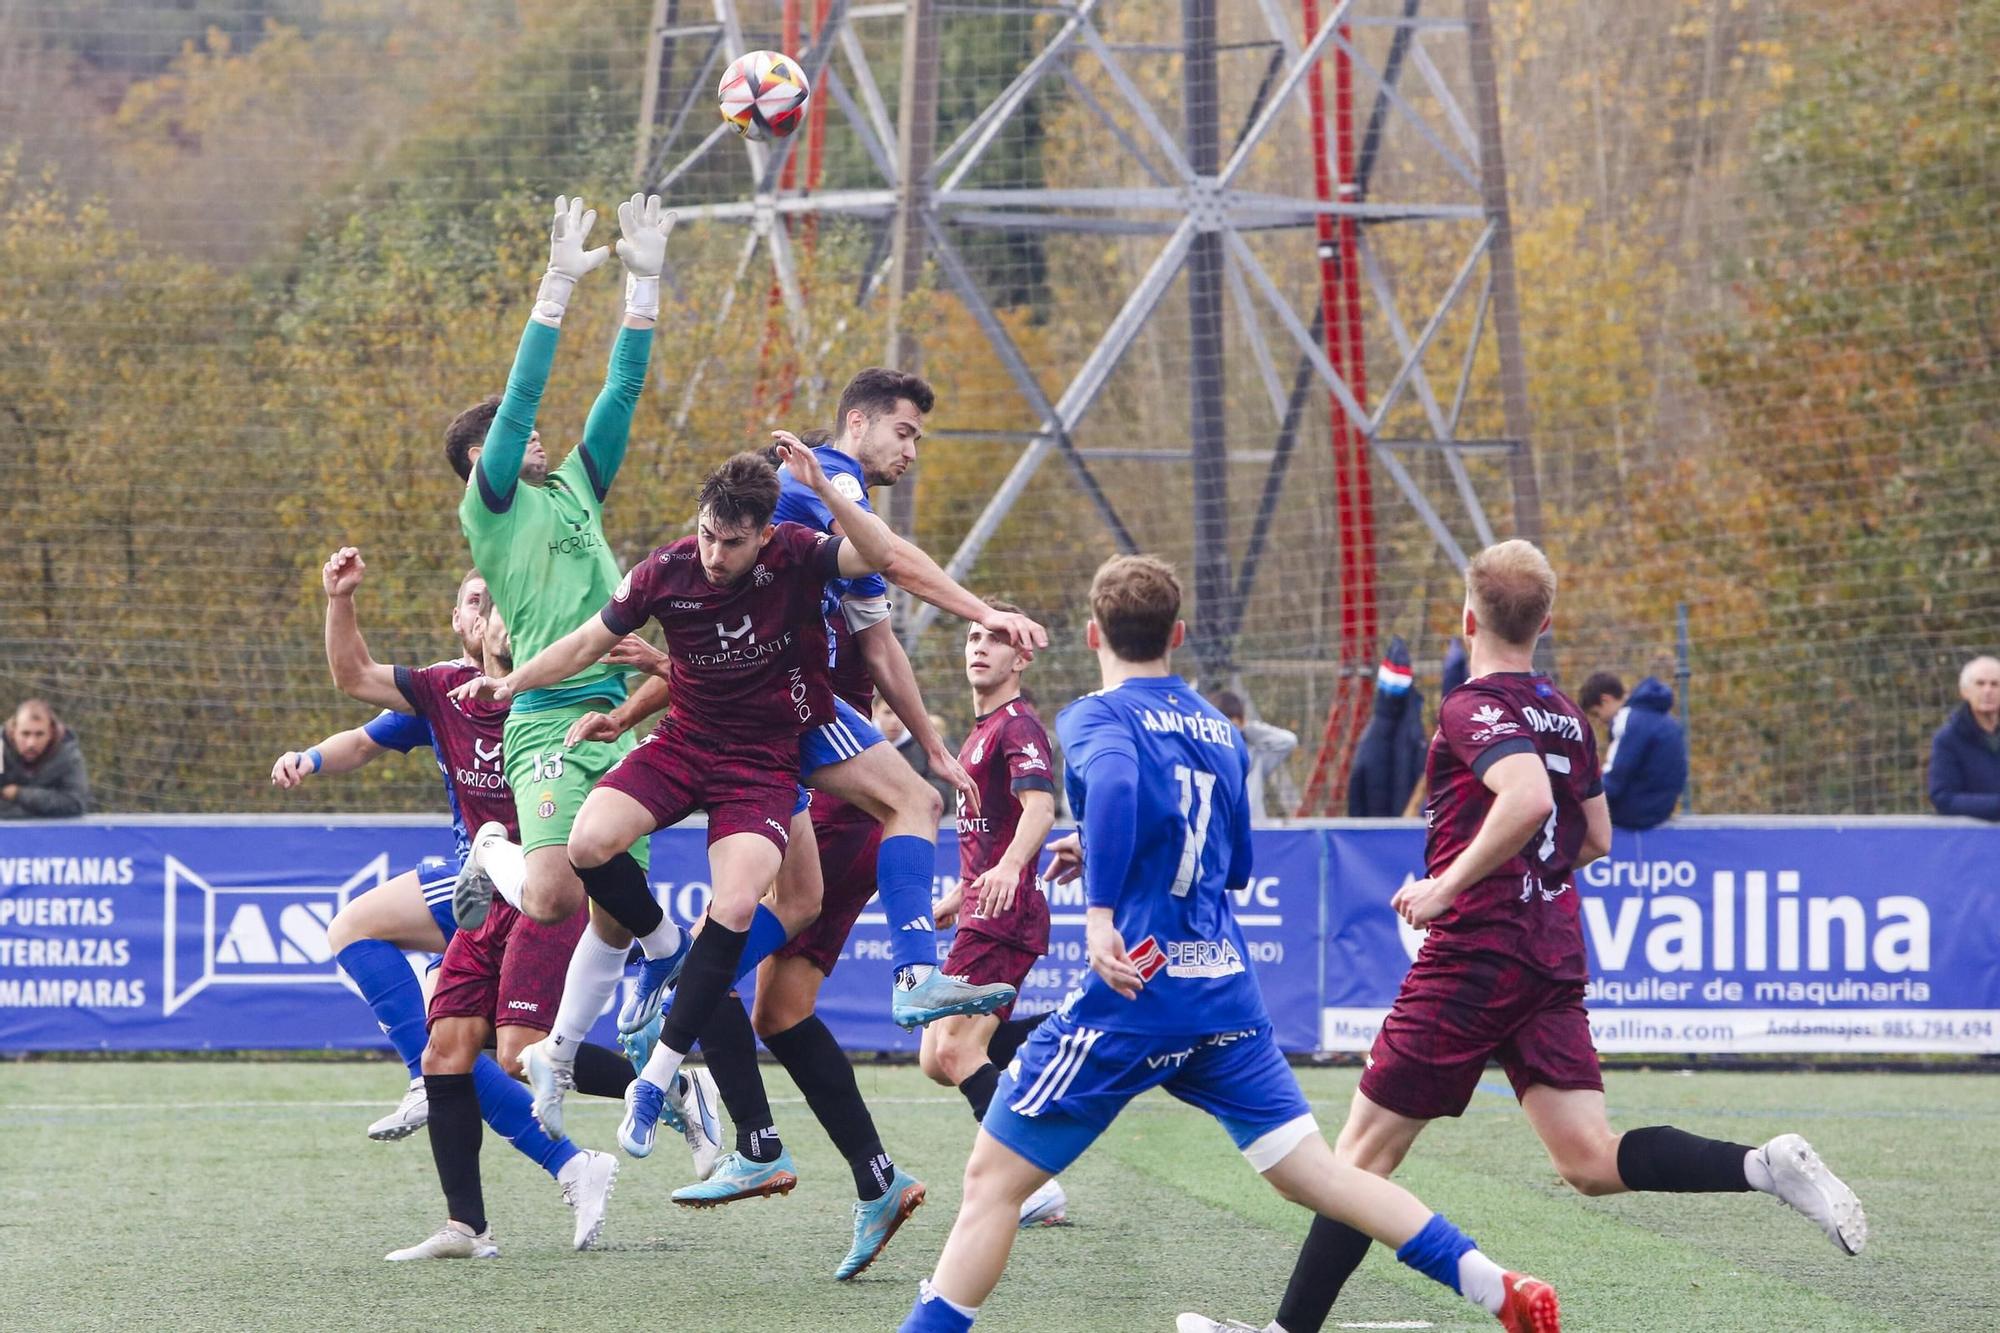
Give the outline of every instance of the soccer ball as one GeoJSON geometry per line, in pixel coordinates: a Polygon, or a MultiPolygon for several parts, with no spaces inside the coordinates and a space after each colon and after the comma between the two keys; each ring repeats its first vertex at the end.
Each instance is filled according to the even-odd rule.
{"type": "Polygon", "coordinates": [[[718,88],[721,119],[744,138],[758,141],[789,136],[802,124],[812,92],[799,62],[783,53],[759,49],[735,59],[723,73],[718,88]]]}

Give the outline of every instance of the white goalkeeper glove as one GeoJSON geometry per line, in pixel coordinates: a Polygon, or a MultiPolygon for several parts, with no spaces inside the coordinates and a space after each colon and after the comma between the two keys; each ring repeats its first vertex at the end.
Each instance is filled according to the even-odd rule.
{"type": "Polygon", "coordinates": [[[577,281],[604,262],[609,254],[609,246],[587,251],[583,246],[597,218],[596,210],[586,210],[582,199],[557,196],[550,234],[550,262],[541,282],[533,317],[546,324],[558,326],[577,281]]]}
{"type": "Polygon", "coordinates": [[[657,320],[660,307],[660,280],[664,265],[667,240],[678,217],[673,211],[663,211],[659,196],[635,193],[630,200],[620,204],[617,211],[621,236],[615,247],[627,270],[626,313],[657,320]]]}

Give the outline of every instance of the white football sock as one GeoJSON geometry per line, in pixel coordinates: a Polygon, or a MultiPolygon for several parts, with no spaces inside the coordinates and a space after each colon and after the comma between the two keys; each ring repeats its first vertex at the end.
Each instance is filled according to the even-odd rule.
{"type": "Polygon", "coordinates": [[[563,993],[545,1046],[553,1059],[571,1061],[590,1028],[601,1015],[621,979],[629,946],[608,944],[591,925],[582,932],[568,966],[563,993]]]}
{"type": "Polygon", "coordinates": [[[672,921],[663,918],[659,927],[649,934],[638,939],[648,959],[670,958],[681,946],[682,932],[672,921]]]}
{"type": "Polygon", "coordinates": [[[644,1079],[662,1090],[670,1090],[684,1060],[686,1053],[673,1050],[662,1040],[655,1047],[640,1075],[644,1079]]]}
{"type": "Polygon", "coordinates": [[[1482,1307],[1487,1313],[1497,1315],[1505,1301],[1504,1270],[1474,1248],[1459,1258],[1459,1283],[1461,1294],[1469,1301],[1482,1307]]]}
{"type": "Polygon", "coordinates": [[[517,844],[501,839],[491,839],[481,845],[478,861],[479,869],[484,872],[501,898],[518,911],[522,909],[522,897],[526,878],[525,855],[517,844]]]}
{"type": "Polygon", "coordinates": [[[935,966],[928,964],[911,964],[900,967],[896,974],[896,983],[907,989],[912,989],[923,982],[936,970],[935,966]]]}
{"type": "Polygon", "coordinates": [[[954,1311],[969,1319],[976,1318],[979,1307],[965,1305],[952,1301],[945,1297],[933,1287],[929,1279],[920,1279],[920,1300],[925,1302],[934,1301],[941,1302],[954,1311]]]}

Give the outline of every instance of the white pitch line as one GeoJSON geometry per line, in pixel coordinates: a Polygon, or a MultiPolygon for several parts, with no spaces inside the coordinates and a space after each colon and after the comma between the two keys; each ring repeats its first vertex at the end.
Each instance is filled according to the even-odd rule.
{"type": "Polygon", "coordinates": [[[1337,1326],[1344,1329],[1367,1329],[1390,1330],[1427,1329],[1435,1327],[1431,1322],[1422,1320],[1408,1320],[1406,1321],[1363,1321],[1342,1323],[1337,1326]]]}

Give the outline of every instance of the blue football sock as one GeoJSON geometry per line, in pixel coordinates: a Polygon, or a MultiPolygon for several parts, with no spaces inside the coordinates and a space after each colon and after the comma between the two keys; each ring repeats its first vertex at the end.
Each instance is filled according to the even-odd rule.
{"type": "Polygon", "coordinates": [[[748,926],[744,950],[735,975],[737,982],[749,975],[767,957],[774,953],[787,942],[787,933],[781,920],[765,905],[759,903],[748,926]]]}
{"type": "Polygon", "coordinates": [[[510,1141],[515,1148],[555,1177],[566,1163],[578,1154],[579,1150],[568,1138],[553,1139],[543,1131],[532,1112],[532,1095],[526,1086],[508,1076],[499,1064],[489,1056],[481,1055],[475,1064],[473,1080],[483,1118],[501,1136],[510,1141]]]}
{"type": "Polygon", "coordinates": [[[877,891],[886,912],[891,933],[893,962],[898,970],[914,965],[937,965],[935,928],[931,917],[933,880],[936,856],[934,843],[915,835],[902,835],[881,839],[877,865],[877,891]]]}
{"type": "Polygon", "coordinates": [[[361,940],[344,947],[336,956],[337,964],[351,977],[414,1079],[421,1075],[421,1057],[428,1040],[422,988],[403,953],[393,945],[379,940],[361,940]]]}
{"type": "Polygon", "coordinates": [[[927,1280],[920,1284],[919,1294],[910,1313],[899,1327],[899,1333],[967,1333],[973,1327],[976,1311],[968,1311],[937,1294],[927,1280]]]}
{"type": "Polygon", "coordinates": [[[1477,1248],[1476,1243],[1440,1214],[1433,1214],[1422,1230],[1396,1251],[1397,1260],[1457,1292],[1460,1292],[1459,1261],[1464,1254],[1477,1248]]]}

